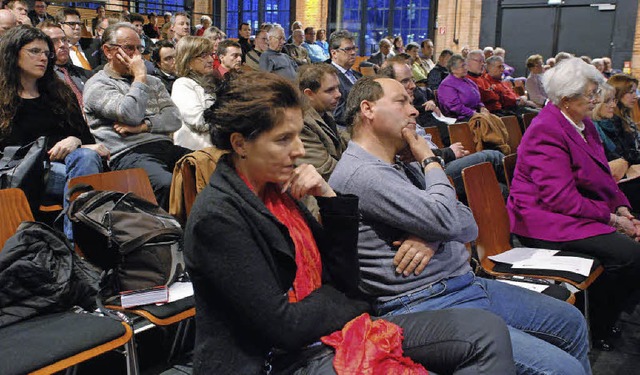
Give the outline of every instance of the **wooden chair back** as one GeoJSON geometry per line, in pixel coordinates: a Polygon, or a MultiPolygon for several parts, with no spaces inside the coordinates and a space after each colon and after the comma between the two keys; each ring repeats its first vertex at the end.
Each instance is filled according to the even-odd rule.
{"type": "Polygon", "coordinates": [[[462,176],[469,206],[472,211],[479,230],[478,237],[476,241],[479,259],[486,269],[491,269],[489,256],[501,253],[512,248],[510,241],[510,232],[509,219],[503,197],[493,167],[490,163],[486,162],[463,169],[462,176]]]}
{"type": "Polygon", "coordinates": [[[524,87],[516,85],[515,87],[514,85],[514,89],[515,93],[519,96],[523,96],[527,94],[526,93],[524,87]]]}
{"type": "MultiPolygon", "coordinates": [[[[157,205],[157,201],[147,175],[143,169],[139,168],[134,169],[120,170],[78,177],[72,179],[68,182],[70,188],[80,183],[91,185],[95,190],[107,190],[123,192],[132,192],[141,197],[157,205]]],[[[69,200],[73,201],[79,193],[73,195],[69,200]]]]}
{"type": "Polygon", "coordinates": [[[515,116],[507,116],[503,117],[500,117],[507,130],[509,137],[508,145],[510,146],[512,153],[515,153],[522,139],[522,134],[518,120],[515,116]]]}
{"type": "Polygon", "coordinates": [[[362,66],[360,67],[360,71],[363,76],[373,76],[376,74],[374,68],[371,66],[366,66],[368,67],[362,66]]]}
{"type": "Polygon", "coordinates": [[[431,135],[431,138],[432,142],[438,146],[438,148],[444,148],[444,145],[438,128],[436,127],[426,127],[424,129],[426,133],[431,135]]]}
{"type": "Polygon", "coordinates": [[[636,102],[632,110],[632,111],[631,115],[633,120],[636,124],[639,123],[640,123],[640,101],[636,100],[636,102]]]}
{"type": "Polygon", "coordinates": [[[530,125],[534,117],[535,118],[537,114],[538,113],[526,113],[524,114],[523,115],[523,121],[525,132],[530,125]]]}
{"type": "Polygon", "coordinates": [[[517,155],[515,152],[504,157],[503,162],[504,173],[507,186],[510,190],[511,183],[514,173],[516,165],[517,159],[517,155]]]}
{"type": "Polygon", "coordinates": [[[475,144],[473,140],[473,135],[469,126],[468,123],[456,123],[454,124],[448,125],[449,134],[451,143],[461,142],[465,149],[469,151],[471,155],[476,152],[476,148],[475,144]]]}
{"type": "Polygon", "coordinates": [[[369,56],[356,56],[355,61],[352,67],[352,69],[360,72],[360,66],[361,62],[366,61],[369,59],[369,56]]]}
{"type": "Polygon", "coordinates": [[[8,189],[0,189],[0,251],[4,246],[5,242],[15,233],[19,225],[24,221],[33,221],[34,218],[30,209],[28,201],[24,193],[21,189],[13,188],[8,189]]]}

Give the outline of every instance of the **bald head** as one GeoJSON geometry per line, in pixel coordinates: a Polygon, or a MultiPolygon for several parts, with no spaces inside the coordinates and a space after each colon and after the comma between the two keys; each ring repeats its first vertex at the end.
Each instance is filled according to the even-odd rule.
{"type": "Polygon", "coordinates": [[[17,26],[17,21],[16,17],[11,10],[5,9],[1,9],[0,12],[0,35],[2,35],[8,30],[16,26],[17,26]]]}

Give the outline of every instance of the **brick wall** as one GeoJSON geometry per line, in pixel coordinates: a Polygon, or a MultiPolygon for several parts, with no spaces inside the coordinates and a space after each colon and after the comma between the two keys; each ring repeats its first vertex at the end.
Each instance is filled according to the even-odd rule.
{"type": "Polygon", "coordinates": [[[463,46],[467,45],[474,49],[478,47],[480,32],[482,0],[470,0],[458,1],[458,6],[457,13],[455,8],[456,1],[450,0],[441,1],[439,3],[437,11],[437,28],[434,42],[436,51],[434,55],[436,58],[440,51],[447,48],[452,50],[457,53],[461,50],[463,46]],[[457,38],[459,43],[454,43],[454,30],[457,23],[456,40],[457,38]],[[457,22],[456,21],[456,12],[457,14],[457,22]]]}
{"type": "Polygon", "coordinates": [[[296,0],[296,9],[295,13],[296,15],[295,19],[302,22],[303,27],[326,28],[328,13],[328,5],[329,1],[337,1],[335,0],[296,0]]]}
{"type": "Polygon", "coordinates": [[[638,11],[636,22],[636,24],[634,40],[632,56],[632,73],[636,78],[640,77],[640,0],[639,0],[638,11]]]}

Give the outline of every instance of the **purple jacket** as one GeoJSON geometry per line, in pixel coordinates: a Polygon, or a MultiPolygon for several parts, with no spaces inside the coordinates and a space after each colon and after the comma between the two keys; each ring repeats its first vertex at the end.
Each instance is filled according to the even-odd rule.
{"type": "Polygon", "coordinates": [[[608,225],[610,214],[620,206],[629,206],[628,200],[619,189],[611,174],[600,138],[592,122],[588,118],[584,118],[586,143],[579,133],[555,105],[548,103],[535,118],[526,132],[518,149],[518,159],[507,207],[510,219],[512,233],[532,238],[557,242],[570,241],[613,232],[614,228],[608,225]]]}
{"type": "Polygon", "coordinates": [[[483,106],[478,88],[476,84],[468,78],[456,78],[453,74],[449,74],[441,83],[437,90],[438,102],[441,109],[445,116],[452,117],[462,120],[474,115],[483,106]]]}

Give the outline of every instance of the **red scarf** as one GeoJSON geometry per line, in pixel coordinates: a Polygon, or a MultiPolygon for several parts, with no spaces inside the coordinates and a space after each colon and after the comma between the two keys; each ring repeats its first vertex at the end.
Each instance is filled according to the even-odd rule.
{"type": "MultiPolygon", "coordinates": [[[[306,221],[294,200],[287,194],[281,193],[279,188],[274,184],[265,184],[262,200],[269,211],[289,230],[289,234],[294,244],[295,250],[295,261],[297,268],[293,285],[288,294],[290,303],[297,302],[302,300],[321,285],[322,268],[320,254],[316,243],[312,233],[306,221]]],[[[240,172],[236,172],[252,191],[254,191],[253,187],[245,177],[240,172]]]]}

